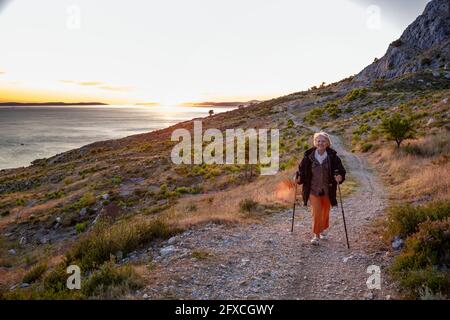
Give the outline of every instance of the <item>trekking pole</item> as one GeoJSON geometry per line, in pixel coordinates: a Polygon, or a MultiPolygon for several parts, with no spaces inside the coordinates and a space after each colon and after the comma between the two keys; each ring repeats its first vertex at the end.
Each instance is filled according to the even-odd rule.
{"type": "MultiPolygon", "coordinates": [[[[340,186],[339,182],[337,182],[339,193],[340,200],[342,213],[343,220],[345,233],[346,236],[347,248],[350,249],[348,237],[347,231],[345,218],[343,206],[342,202],[342,198],[341,193],[340,186]]],[[[335,170],[335,176],[338,175],[338,170],[335,170]]]]}
{"type": "Polygon", "coordinates": [[[294,181],[295,185],[294,190],[294,199],[293,208],[292,219],[291,232],[293,232],[294,223],[295,209],[296,202],[297,188],[297,184],[298,172],[296,172],[295,180],[294,181]]]}

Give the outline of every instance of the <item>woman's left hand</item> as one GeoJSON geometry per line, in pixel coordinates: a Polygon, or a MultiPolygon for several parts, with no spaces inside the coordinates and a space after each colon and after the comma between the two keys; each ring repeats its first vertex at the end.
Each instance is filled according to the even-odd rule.
{"type": "Polygon", "coordinates": [[[335,178],[338,183],[340,183],[342,180],[342,176],[340,175],[336,175],[335,178]]]}

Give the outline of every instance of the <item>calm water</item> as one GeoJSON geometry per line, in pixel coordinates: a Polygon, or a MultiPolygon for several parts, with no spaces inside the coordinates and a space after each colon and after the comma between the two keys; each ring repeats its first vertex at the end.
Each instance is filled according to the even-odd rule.
{"type": "Polygon", "coordinates": [[[119,138],[135,134],[147,132],[166,127],[176,123],[194,118],[207,116],[210,109],[217,113],[227,111],[234,108],[169,107],[104,106],[71,106],[51,107],[22,106],[18,107],[0,107],[0,169],[28,166],[34,160],[40,158],[47,158],[59,153],[97,141],[119,138]]]}

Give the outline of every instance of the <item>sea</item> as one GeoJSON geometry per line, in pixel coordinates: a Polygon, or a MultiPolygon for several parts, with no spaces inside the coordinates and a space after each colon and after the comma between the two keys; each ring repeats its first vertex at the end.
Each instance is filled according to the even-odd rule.
{"type": "Polygon", "coordinates": [[[168,127],[179,122],[207,116],[211,108],[215,114],[231,110],[236,107],[224,107],[216,108],[212,107],[158,106],[113,106],[109,105],[83,106],[66,106],[0,106],[0,169],[15,168],[29,166],[34,159],[48,158],[57,154],[98,141],[120,138],[136,134],[148,132],[168,127]]]}

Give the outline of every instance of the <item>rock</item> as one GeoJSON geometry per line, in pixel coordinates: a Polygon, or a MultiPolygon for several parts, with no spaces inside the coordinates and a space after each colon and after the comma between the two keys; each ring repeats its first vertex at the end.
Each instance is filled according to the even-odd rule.
{"type": "Polygon", "coordinates": [[[22,283],[20,286],[20,288],[26,288],[30,286],[28,283],[22,283]]]}
{"type": "Polygon", "coordinates": [[[244,258],[242,259],[241,260],[241,264],[242,266],[246,266],[249,262],[251,260],[244,258]]]}
{"type": "Polygon", "coordinates": [[[437,70],[433,70],[431,71],[433,76],[435,77],[439,77],[440,76],[440,72],[436,71],[437,70]]]}
{"type": "Polygon", "coordinates": [[[367,299],[369,300],[373,300],[374,296],[372,292],[369,292],[366,296],[367,299]]]}
{"type": "Polygon", "coordinates": [[[123,252],[121,251],[117,251],[115,255],[118,260],[122,260],[123,256],[123,252]]]}
{"type": "Polygon", "coordinates": [[[434,118],[431,118],[427,121],[426,126],[428,126],[436,121],[435,120],[434,118]]]}
{"type": "Polygon", "coordinates": [[[79,213],[80,216],[83,217],[87,214],[87,208],[82,208],[79,213]]]}
{"type": "Polygon", "coordinates": [[[346,263],[347,263],[348,260],[354,257],[353,256],[352,254],[351,256],[345,257],[343,258],[343,262],[346,263]]]}
{"type": "Polygon", "coordinates": [[[44,244],[48,243],[48,238],[44,236],[45,237],[40,238],[39,240],[40,244],[44,244]]]}
{"type": "Polygon", "coordinates": [[[393,241],[392,243],[392,247],[394,250],[398,250],[402,248],[404,245],[404,241],[398,236],[396,236],[393,241]]]}
{"type": "Polygon", "coordinates": [[[163,257],[174,253],[175,251],[176,253],[176,248],[172,245],[170,245],[166,247],[160,249],[160,253],[163,257]]]}
{"type": "Polygon", "coordinates": [[[385,299],[387,300],[391,300],[391,296],[390,295],[386,295],[385,299]]]}
{"type": "Polygon", "coordinates": [[[438,69],[440,64],[439,60],[431,56],[423,56],[424,52],[436,51],[440,52],[442,61],[449,61],[450,57],[450,52],[448,49],[448,35],[450,16],[449,4],[448,0],[434,0],[427,3],[422,15],[421,13],[404,31],[400,38],[390,44],[384,56],[371,64],[354,77],[352,81],[357,83],[359,82],[370,83],[376,79],[384,78],[388,80],[413,72],[438,69]],[[424,63],[424,58],[427,58],[428,62],[424,63]]]}
{"type": "Polygon", "coordinates": [[[173,245],[176,241],[178,239],[174,236],[170,238],[169,239],[167,242],[169,245],[173,245]]]}
{"type": "MultiPolygon", "coordinates": [[[[448,102],[448,98],[444,98],[442,101],[442,103],[447,104],[448,102]]],[[[450,73],[449,72],[449,74],[450,74],[450,73]]]]}
{"type": "Polygon", "coordinates": [[[9,249],[8,252],[9,253],[13,255],[15,255],[16,254],[16,250],[14,249],[9,249]]]}
{"type": "Polygon", "coordinates": [[[56,222],[59,223],[61,222],[61,217],[56,217],[56,222]]]}
{"type": "Polygon", "coordinates": [[[109,200],[110,197],[109,194],[103,194],[102,197],[103,200],[109,200]]]}
{"type": "Polygon", "coordinates": [[[143,299],[148,299],[149,295],[148,297],[148,294],[144,294],[143,297],[143,299]]]}
{"type": "Polygon", "coordinates": [[[22,246],[24,246],[26,243],[26,238],[23,236],[22,236],[19,241],[19,245],[22,246]]]}

